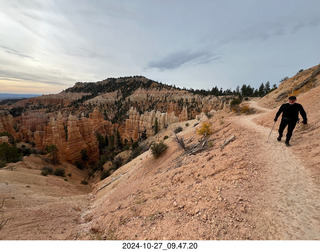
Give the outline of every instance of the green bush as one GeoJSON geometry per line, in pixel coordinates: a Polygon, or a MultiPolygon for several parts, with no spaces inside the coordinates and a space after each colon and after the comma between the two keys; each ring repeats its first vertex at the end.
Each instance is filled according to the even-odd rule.
{"type": "Polygon", "coordinates": [[[102,171],[103,169],[104,164],[106,163],[108,159],[107,160],[107,156],[103,155],[102,155],[99,160],[97,164],[96,170],[98,170],[102,171]]]}
{"type": "Polygon", "coordinates": [[[113,166],[114,171],[115,170],[122,166],[123,162],[123,159],[120,157],[118,157],[112,162],[113,166]]]}
{"type": "Polygon", "coordinates": [[[46,166],[41,169],[42,170],[41,175],[46,176],[52,174],[53,174],[53,168],[52,167],[48,167],[46,166]]]}
{"type": "Polygon", "coordinates": [[[61,168],[56,169],[53,173],[53,175],[64,177],[65,177],[65,170],[61,168]]]}
{"type": "Polygon", "coordinates": [[[176,134],[182,131],[184,129],[180,126],[178,127],[174,130],[174,133],[176,134]]]}
{"type": "Polygon", "coordinates": [[[132,145],[132,149],[135,149],[139,147],[139,145],[138,141],[134,142],[132,145]]]}
{"type": "Polygon", "coordinates": [[[139,147],[132,149],[131,155],[130,156],[128,160],[126,161],[129,162],[134,159],[138,156],[143,153],[143,151],[142,147],[139,146],[139,147]]]}
{"type": "Polygon", "coordinates": [[[5,162],[7,161],[0,160],[0,168],[1,168],[5,167],[7,163],[5,162]]]}
{"type": "Polygon", "coordinates": [[[154,157],[157,158],[166,150],[168,146],[162,142],[158,142],[160,143],[153,143],[151,146],[151,151],[154,157]]]}
{"type": "Polygon", "coordinates": [[[164,135],[164,140],[168,139],[170,137],[166,135],[165,137],[164,135]]]}
{"type": "Polygon", "coordinates": [[[77,160],[75,164],[78,169],[83,170],[84,169],[84,165],[83,162],[82,162],[78,160],[78,162],[77,160]]]}
{"type": "Polygon", "coordinates": [[[86,185],[90,184],[87,182],[89,181],[84,180],[83,181],[82,179],[81,184],[86,185]]]}
{"type": "Polygon", "coordinates": [[[8,163],[12,162],[16,162],[20,161],[22,157],[22,153],[19,153],[19,149],[17,147],[13,146],[11,146],[7,143],[3,143],[1,144],[0,145],[0,161],[8,163]]]}
{"type": "Polygon", "coordinates": [[[103,170],[100,175],[100,180],[102,180],[110,176],[111,174],[111,169],[107,169],[109,170],[103,170]]]}
{"type": "Polygon", "coordinates": [[[23,156],[29,156],[31,153],[31,149],[27,148],[22,148],[22,152],[23,156]]]}
{"type": "Polygon", "coordinates": [[[59,151],[56,145],[52,144],[48,146],[47,147],[46,149],[49,154],[50,158],[51,158],[51,162],[54,164],[58,164],[59,163],[58,152],[59,151]]]}
{"type": "Polygon", "coordinates": [[[233,99],[230,103],[231,108],[232,107],[238,105],[242,102],[241,99],[237,98],[233,99]]]}

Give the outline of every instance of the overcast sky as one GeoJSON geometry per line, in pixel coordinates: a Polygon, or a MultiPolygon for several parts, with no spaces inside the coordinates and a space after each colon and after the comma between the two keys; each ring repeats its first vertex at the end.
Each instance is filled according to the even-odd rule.
{"type": "Polygon", "coordinates": [[[320,0],[183,0],[38,0],[0,0],[0,92],[46,94],[59,92],[79,82],[98,81],[111,77],[140,75],[164,83],[183,87],[199,89],[210,89],[214,86],[235,89],[237,85],[248,84],[257,88],[261,83],[279,84],[281,78],[294,76],[300,69],[307,69],[320,63],[320,0]]]}

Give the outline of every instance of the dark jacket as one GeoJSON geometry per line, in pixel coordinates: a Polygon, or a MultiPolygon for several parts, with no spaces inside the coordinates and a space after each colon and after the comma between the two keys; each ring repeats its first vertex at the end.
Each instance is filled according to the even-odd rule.
{"type": "Polygon", "coordinates": [[[297,122],[299,113],[299,111],[303,119],[303,122],[307,123],[307,117],[306,113],[301,104],[297,103],[291,105],[288,103],[284,103],[286,104],[281,105],[276,115],[275,120],[275,122],[282,112],[282,119],[294,122],[297,122]]]}

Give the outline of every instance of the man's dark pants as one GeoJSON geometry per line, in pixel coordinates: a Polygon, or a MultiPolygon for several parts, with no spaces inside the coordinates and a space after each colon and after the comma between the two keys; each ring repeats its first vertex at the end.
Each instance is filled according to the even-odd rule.
{"type": "Polygon", "coordinates": [[[292,134],[292,133],[296,125],[297,121],[295,120],[282,119],[279,127],[279,137],[281,138],[283,136],[283,132],[287,125],[288,127],[286,137],[286,142],[290,143],[289,142],[291,138],[292,134]]]}

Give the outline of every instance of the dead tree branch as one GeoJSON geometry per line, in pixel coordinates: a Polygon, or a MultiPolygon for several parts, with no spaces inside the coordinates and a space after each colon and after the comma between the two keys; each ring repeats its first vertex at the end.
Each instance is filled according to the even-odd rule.
{"type": "Polygon", "coordinates": [[[221,148],[222,151],[226,145],[235,140],[235,139],[236,138],[234,134],[232,137],[227,140],[225,140],[223,144],[222,144],[220,148],[221,148]]]}
{"type": "Polygon", "coordinates": [[[175,142],[176,142],[186,151],[187,150],[184,140],[184,138],[182,137],[179,138],[176,133],[175,136],[175,140],[174,138],[175,142]]]}

